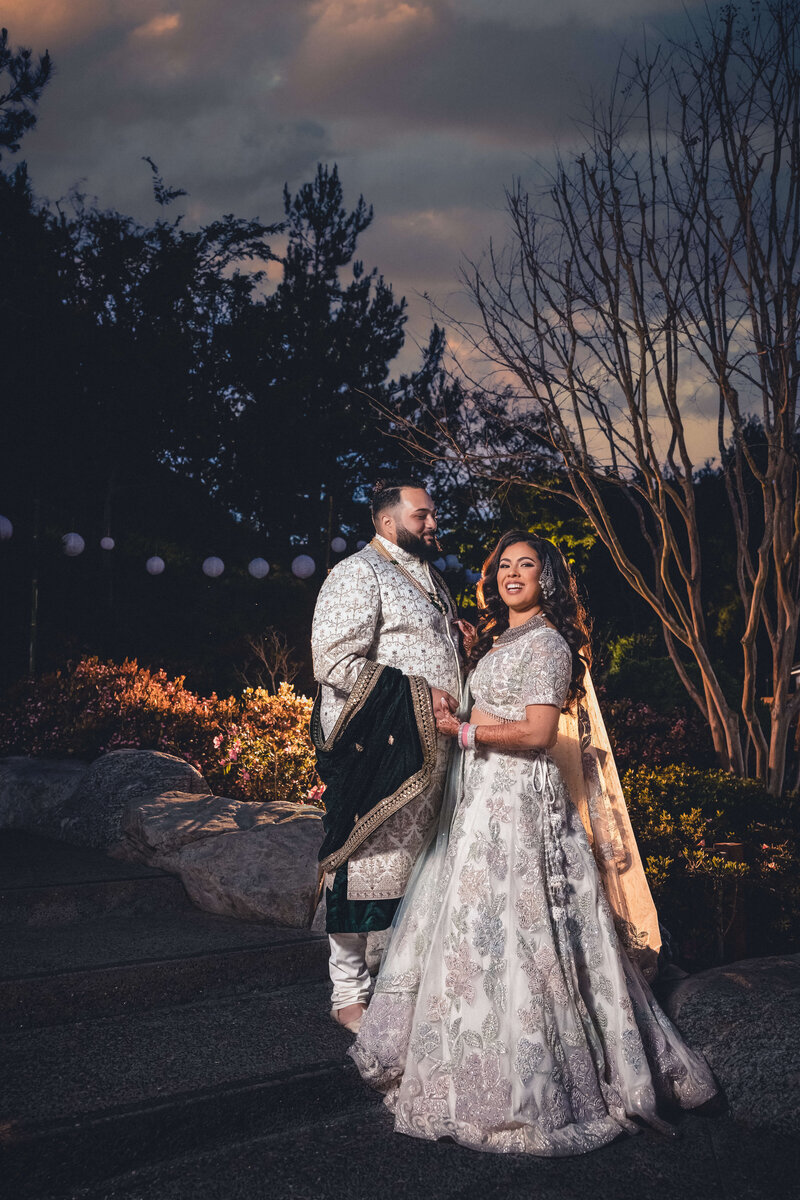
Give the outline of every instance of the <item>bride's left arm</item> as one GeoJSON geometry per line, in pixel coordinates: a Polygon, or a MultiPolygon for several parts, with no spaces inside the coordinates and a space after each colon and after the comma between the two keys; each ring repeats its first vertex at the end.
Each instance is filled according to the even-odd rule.
{"type": "MultiPolygon", "coordinates": [[[[474,726],[476,745],[502,750],[546,750],[554,746],[557,739],[560,711],[556,706],[548,704],[527,705],[525,720],[505,722],[501,724],[479,724],[474,726]]],[[[437,729],[442,735],[457,737],[462,724],[452,714],[437,716],[437,729]]]]}

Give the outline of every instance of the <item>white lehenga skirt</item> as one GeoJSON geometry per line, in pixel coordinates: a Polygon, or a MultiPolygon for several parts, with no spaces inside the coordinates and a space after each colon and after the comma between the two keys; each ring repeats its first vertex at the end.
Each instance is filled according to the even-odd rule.
{"type": "Polygon", "coordinates": [[[453,756],[437,835],[418,862],[395,923],[371,1003],[350,1053],[364,1078],[384,1093],[399,1132],[431,1140],[446,1136],[475,1149],[554,1156],[587,1152],[637,1128],[631,1116],[664,1128],[656,1110],[659,1100],[689,1108],[702,1104],[718,1091],[705,1059],[690,1050],[655,1001],[649,987],[620,944],[584,828],[557,769],[547,755],[470,752],[453,756]]]}

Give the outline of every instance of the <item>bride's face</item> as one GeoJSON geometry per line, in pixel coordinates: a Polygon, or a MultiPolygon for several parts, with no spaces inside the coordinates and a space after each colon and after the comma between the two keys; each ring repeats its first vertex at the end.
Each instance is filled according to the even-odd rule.
{"type": "Polygon", "coordinates": [[[535,550],[527,544],[521,542],[512,544],[506,548],[498,564],[497,584],[500,597],[512,612],[524,613],[540,604],[540,591],[539,578],[542,567],[541,561],[535,550]]]}

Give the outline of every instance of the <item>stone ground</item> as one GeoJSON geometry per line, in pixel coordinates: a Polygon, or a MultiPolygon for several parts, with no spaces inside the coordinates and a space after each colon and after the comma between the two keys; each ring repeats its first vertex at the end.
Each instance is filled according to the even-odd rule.
{"type": "Polygon", "coordinates": [[[0,833],[0,1081],[0,1179],[10,1200],[261,1200],[354,1200],[393,1197],[570,1200],[589,1196],[662,1200],[756,1200],[800,1196],[798,1134],[800,963],[797,958],[735,964],[705,981],[698,976],[678,986],[666,1002],[677,1013],[691,1043],[705,1050],[730,1094],[728,1113],[716,1116],[686,1115],[671,1138],[646,1131],[588,1155],[560,1161],[480,1154],[446,1143],[431,1144],[393,1134],[391,1117],[361,1081],[345,1054],[350,1037],[327,1018],[326,942],[312,933],[202,914],[189,904],[179,882],[156,871],[20,833],[0,833]]]}

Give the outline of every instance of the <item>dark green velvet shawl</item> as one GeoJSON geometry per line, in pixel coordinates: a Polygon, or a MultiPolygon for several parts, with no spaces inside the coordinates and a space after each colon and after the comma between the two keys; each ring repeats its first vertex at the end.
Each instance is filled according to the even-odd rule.
{"type": "Polygon", "coordinates": [[[346,859],[390,816],[421,793],[430,783],[436,752],[436,731],[428,686],[423,678],[405,675],[397,668],[369,662],[363,668],[328,739],[322,737],[319,694],[311,717],[311,734],[316,753],[317,770],[326,787],[324,798],[326,810],[323,820],[325,835],[319,855],[323,872],[336,873],[335,895],[327,894],[334,910],[328,913],[328,932],[368,931],[360,926],[383,928],[387,924],[374,924],[392,905],[391,901],[372,902],[348,901],[346,895],[346,859]],[[369,907],[375,915],[360,911],[369,907]]]}

